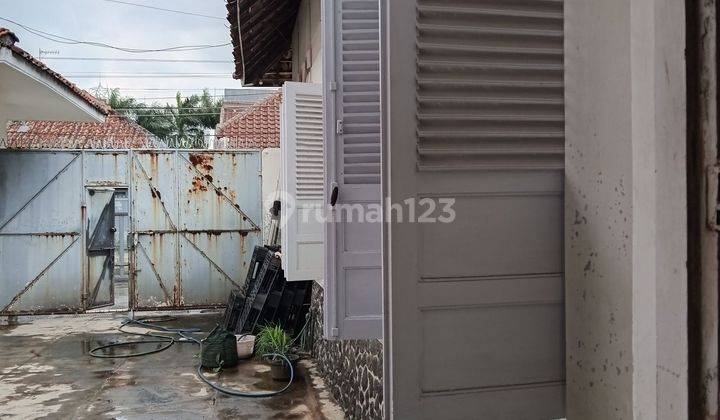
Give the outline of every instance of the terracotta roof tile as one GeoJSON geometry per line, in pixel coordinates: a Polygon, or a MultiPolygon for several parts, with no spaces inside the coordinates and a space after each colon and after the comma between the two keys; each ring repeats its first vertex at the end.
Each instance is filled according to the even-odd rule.
{"type": "Polygon", "coordinates": [[[229,102],[225,101],[222,106],[220,113],[220,119],[219,124],[223,124],[235,117],[246,112],[250,108],[258,102],[254,101],[237,101],[229,102]]]}
{"type": "Polygon", "coordinates": [[[65,78],[60,74],[54,71],[15,44],[19,40],[13,32],[5,28],[0,28],[0,48],[8,48],[17,56],[23,59],[40,71],[44,72],[51,76],[58,82],[63,85],[74,94],[89,104],[101,113],[107,116],[115,112],[104,102],[94,97],[86,91],[80,88],[65,78]]]}
{"type": "Polygon", "coordinates": [[[216,136],[220,139],[227,139],[226,147],[230,149],[259,149],[280,147],[280,107],[282,100],[282,93],[275,93],[263,101],[249,108],[245,112],[230,119],[223,124],[219,124],[216,130],[216,136]]]}
{"type": "Polygon", "coordinates": [[[7,124],[7,148],[20,149],[66,148],[81,149],[117,149],[166,147],[149,132],[130,119],[117,115],[110,115],[104,123],[86,122],[37,121],[13,121],[7,124]]]}

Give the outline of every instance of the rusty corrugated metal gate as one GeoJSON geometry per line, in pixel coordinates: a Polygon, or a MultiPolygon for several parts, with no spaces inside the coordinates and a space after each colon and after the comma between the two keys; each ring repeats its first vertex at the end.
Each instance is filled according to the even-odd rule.
{"type": "Polygon", "coordinates": [[[119,235],[128,234],[130,309],[199,308],[223,305],[230,289],[242,281],[254,246],[261,243],[261,158],[259,152],[227,151],[140,150],[132,151],[4,151],[0,152],[0,314],[17,314],[77,312],[114,303],[113,276],[117,262],[115,248],[119,235]],[[128,197],[130,204],[129,232],[116,232],[115,197],[128,197]]]}

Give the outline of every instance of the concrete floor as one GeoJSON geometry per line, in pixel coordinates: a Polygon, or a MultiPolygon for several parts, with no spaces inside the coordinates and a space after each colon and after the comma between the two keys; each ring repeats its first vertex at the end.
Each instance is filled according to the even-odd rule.
{"type": "Polygon", "coordinates": [[[101,307],[96,309],[91,310],[87,311],[91,313],[104,312],[127,312],[129,307],[129,287],[127,281],[115,281],[113,287],[114,290],[113,295],[114,293],[113,305],[101,307]]]}
{"type": "MultiPolygon", "coordinates": [[[[194,375],[198,349],[194,344],[176,344],[166,351],[148,356],[125,359],[101,359],[90,357],[87,352],[93,347],[115,341],[139,338],[116,332],[116,328],[124,317],[124,313],[95,313],[82,315],[21,317],[19,325],[0,326],[0,418],[101,418],[134,419],[190,418],[249,419],[329,419],[342,418],[341,412],[331,399],[311,361],[301,361],[300,376],[286,393],[277,397],[258,399],[231,397],[218,393],[207,386],[194,375]]],[[[219,379],[223,385],[246,390],[267,390],[281,388],[283,384],[270,380],[267,365],[254,360],[241,362],[240,366],[222,372],[219,379]]],[[[175,314],[178,320],[164,324],[171,327],[197,326],[208,332],[217,322],[218,313],[175,314]]],[[[127,349],[133,352],[151,348],[149,344],[127,349]]]]}

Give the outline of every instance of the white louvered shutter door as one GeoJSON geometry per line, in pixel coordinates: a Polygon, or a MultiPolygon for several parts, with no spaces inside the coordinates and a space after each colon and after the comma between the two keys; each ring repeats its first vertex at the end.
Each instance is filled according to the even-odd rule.
{"type": "Polygon", "coordinates": [[[326,199],[330,199],[333,189],[337,187],[337,202],[334,208],[332,222],[327,225],[326,246],[328,259],[325,296],[326,334],[329,338],[349,339],[358,338],[380,338],[382,334],[382,287],[380,246],[381,240],[381,223],[372,216],[368,219],[359,215],[379,211],[380,195],[380,90],[379,61],[379,1],[355,0],[333,0],[326,3],[324,22],[324,39],[326,118],[326,148],[328,157],[326,199]]]}
{"type": "Polygon", "coordinates": [[[283,253],[283,268],[288,281],[315,280],[322,283],[324,272],[324,236],[323,221],[314,215],[323,205],[324,166],[323,157],[323,122],[322,89],[320,85],[288,82],[283,85],[283,94],[281,135],[282,175],[283,190],[295,200],[294,207],[292,203],[284,202],[281,208],[282,220],[287,221],[281,234],[281,241],[283,253]]]}
{"type": "MultiPolygon", "coordinates": [[[[393,223],[388,224],[389,335],[386,339],[389,393],[385,403],[394,419],[552,419],[565,417],[565,368],[563,243],[564,94],[563,75],[563,0],[387,0],[383,21],[389,83],[387,90],[388,191],[393,204],[408,199],[454,199],[454,221],[447,223],[393,223]]],[[[441,203],[431,217],[443,216],[441,203]]],[[[417,205],[418,214],[428,207],[417,205]]]]}

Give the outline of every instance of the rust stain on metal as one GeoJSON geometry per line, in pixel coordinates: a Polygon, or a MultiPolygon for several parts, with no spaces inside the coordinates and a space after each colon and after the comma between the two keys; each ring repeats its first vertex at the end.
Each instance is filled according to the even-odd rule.
{"type": "Polygon", "coordinates": [[[151,195],[153,198],[162,199],[160,191],[155,187],[152,185],[150,185],[150,191],[151,195]]]}
{"type": "Polygon", "coordinates": [[[214,178],[212,175],[214,156],[212,154],[202,153],[189,153],[189,160],[192,165],[190,169],[193,167],[198,171],[198,176],[193,177],[192,186],[188,193],[200,192],[204,192],[208,191],[208,187],[206,184],[212,185],[214,178]]]}
{"type": "Polygon", "coordinates": [[[208,191],[208,189],[204,181],[204,177],[196,177],[198,176],[194,177],[192,183],[192,187],[189,191],[190,193],[197,192],[203,192],[208,191]]]}
{"type": "Polygon", "coordinates": [[[205,170],[203,171],[209,172],[213,170],[213,164],[214,156],[210,154],[204,153],[189,153],[189,159],[193,166],[200,170],[205,170]]]}
{"type": "Polygon", "coordinates": [[[182,298],[180,290],[177,284],[176,283],[173,287],[173,294],[172,299],[173,297],[172,305],[179,307],[182,306],[182,298]]]}
{"type": "MultiPolygon", "coordinates": [[[[86,186],[101,187],[123,187],[127,185],[122,182],[112,181],[93,181],[87,183],[86,186]]],[[[117,169],[116,172],[117,174],[117,169]]]]}
{"type": "Polygon", "coordinates": [[[55,237],[59,237],[64,238],[65,236],[69,236],[73,237],[79,235],[79,232],[41,232],[39,233],[35,233],[32,235],[36,235],[51,238],[55,237]]]}
{"type": "Polygon", "coordinates": [[[154,178],[157,177],[158,173],[158,157],[157,153],[151,153],[153,152],[149,153],[150,157],[151,172],[151,176],[154,178]]]}

